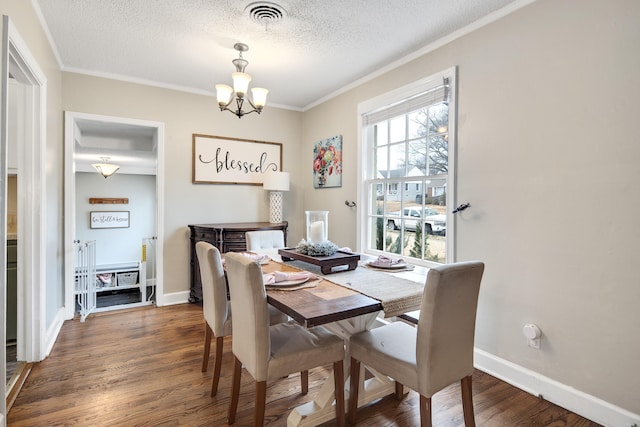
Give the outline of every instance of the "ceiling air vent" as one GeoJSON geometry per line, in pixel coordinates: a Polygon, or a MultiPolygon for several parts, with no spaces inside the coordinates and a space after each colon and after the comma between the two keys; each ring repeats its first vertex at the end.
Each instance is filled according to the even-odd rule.
{"type": "Polygon", "coordinates": [[[286,10],[281,6],[272,2],[252,2],[244,10],[248,13],[251,20],[266,27],[269,25],[274,24],[282,20],[286,15],[286,10]]]}

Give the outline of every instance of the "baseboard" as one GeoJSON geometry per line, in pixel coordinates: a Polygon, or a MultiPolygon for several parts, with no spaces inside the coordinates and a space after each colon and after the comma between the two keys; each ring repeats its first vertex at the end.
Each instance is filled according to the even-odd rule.
{"type": "Polygon", "coordinates": [[[63,307],[58,310],[53,322],[47,330],[45,338],[44,349],[44,353],[40,355],[40,359],[35,361],[35,362],[43,360],[49,355],[57,339],[65,320],[65,308],[63,307]]]}
{"type": "Polygon", "coordinates": [[[484,351],[476,348],[474,352],[474,364],[476,368],[529,393],[551,402],[593,421],[608,427],[627,427],[640,426],[640,415],[631,412],[547,377],[484,351]]]}
{"type": "Polygon", "coordinates": [[[189,302],[190,292],[188,291],[181,291],[183,292],[178,292],[166,294],[162,295],[162,298],[157,298],[157,306],[164,306],[180,304],[187,303],[189,302]]]}

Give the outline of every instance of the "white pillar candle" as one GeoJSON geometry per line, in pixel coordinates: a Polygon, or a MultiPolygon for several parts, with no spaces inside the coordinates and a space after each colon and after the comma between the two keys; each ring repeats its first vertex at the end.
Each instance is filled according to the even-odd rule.
{"type": "Polygon", "coordinates": [[[325,230],[323,221],[317,221],[310,224],[310,240],[313,242],[320,242],[324,241],[325,230]]]}

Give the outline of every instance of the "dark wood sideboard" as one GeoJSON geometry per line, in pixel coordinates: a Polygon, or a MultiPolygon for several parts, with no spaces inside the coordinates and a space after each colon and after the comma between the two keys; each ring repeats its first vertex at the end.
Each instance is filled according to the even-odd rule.
{"type": "Polygon", "coordinates": [[[277,223],[261,222],[248,222],[246,223],[233,223],[203,224],[189,225],[190,231],[190,302],[198,302],[202,300],[202,289],[199,266],[195,249],[196,243],[200,241],[206,241],[218,248],[221,253],[246,251],[246,239],[245,234],[247,231],[266,230],[282,230],[284,234],[285,246],[287,239],[287,232],[288,222],[277,223]]]}

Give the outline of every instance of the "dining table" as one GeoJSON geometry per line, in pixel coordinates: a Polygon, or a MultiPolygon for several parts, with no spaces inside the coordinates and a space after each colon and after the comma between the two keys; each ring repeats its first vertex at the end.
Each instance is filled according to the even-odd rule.
{"type": "MultiPolygon", "coordinates": [[[[346,341],[345,372],[349,372],[349,336],[397,320],[399,315],[419,309],[426,276],[426,268],[408,265],[403,269],[380,269],[371,267],[372,257],[363,256],[355,269],[333,271],[329,274],[324,274],[319,266],[296,260],[285,262],[276,254],[269,252],[270,261],[262,265],[263,273],[285,272],[292,273],[304,271],[312,273],[312,277],[296,286],[281,287],[276,284],[265,286],[268,302],[305,327],[322,325],[346,341]]],[[[294,408],[287,418],[287,426],[315,426],[335,419],[335,391],[332,372],[313,400],[294,408]]],[[[362,406],[380,398],[396,392],[394,380],[367,367],[366,379],[364,372],[365,366],[361,365],[358,406],[362,406]]],[[[345,378],[345,400],[349,394],[349,380],[345,378]]]]}

